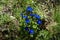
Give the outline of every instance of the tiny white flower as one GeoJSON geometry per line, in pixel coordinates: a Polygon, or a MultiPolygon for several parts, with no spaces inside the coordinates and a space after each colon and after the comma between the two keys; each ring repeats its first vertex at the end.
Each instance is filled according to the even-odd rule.
{"type": "Polygon", "coordinates": [[[34,3],[34,1],[31,2],[34,3]]]}
{"type": "Polygon", "coordinates": [[[11,19],[15,19],[15,17],[11,16],[10,17],[11,19]]]}

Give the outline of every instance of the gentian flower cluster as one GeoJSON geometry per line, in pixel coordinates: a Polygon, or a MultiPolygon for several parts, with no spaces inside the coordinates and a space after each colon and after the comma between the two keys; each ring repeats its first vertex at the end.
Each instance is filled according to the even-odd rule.
{"type": "MultiPolygon", "coordinates": [[[[38,24],[37,25],[41,25],[42,24],[42,22],[40,18],[41,18],[38,14],[35,13],[33,13],[33,8],[30,7],[30,6],[29,6],[26,8],[26,12],[25,13],[21,13],[21,16],[22,18],[25,19],[24,23],[25,22],[26,26],[25,29],[27,31],[29,32],[29,34],[32,34],[32,35],[35,34],[35,30],[34,30],[34,27],[32,27],[33,26],[32,21],[33,21],[38,24]],[[30,25],[30,27],[27,26],[27,25],[30,25]],[[28,13],[29,11],[30,13],[28,13]],[[33,19],[31,20],[31,19],[33,19]],[[27,14],[26,13],[27,13],[27,14]],[[34,18],[35,18],[35,19],[34,18]],[[34,20],[35,20],[35,21],[34,20]]],[[[37,30],[37,29],[36,30],[37,30]]]]}

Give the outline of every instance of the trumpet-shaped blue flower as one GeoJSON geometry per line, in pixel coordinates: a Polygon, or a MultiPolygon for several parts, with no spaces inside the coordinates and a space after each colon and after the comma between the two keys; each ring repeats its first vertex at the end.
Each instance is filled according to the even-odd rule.
{"type": "Polygon", "coordinates": [[[25,20],[27,24],[28,23],[31,21],[28,19],[25,20]]]}
{"type": "Polygon", "coordinates": [[[34,30],[32,28],[29,32],[30,34],[34,34],[34,30]]]}
{"type": "Polygon", "coordinates": [[[38,19],[37,24],[42,24],[42,22],[43,21],[39,20],[38,19]]]}
{"type": "Polygon", "coordinates": [[[26,10],[27,11],[33,12],[31,11],[33,11],[33,7],[32,9],[29,5],[26,10]]]}
{"type": "Polygon", "coordinates": [[[27,16],[23,16],[24,19],[25,17],[25,19],[29,17],[27,16]]]}
{"type": "Polygon", "coordinates": [[[36,14],[32,14],[31,12],[30,16],[34,16],[36,14]]]}
{"type": "Polygon", "coordinates": [[[33,16],[38,19],[40,19],[40,16],[36,14],[33,16]]]}

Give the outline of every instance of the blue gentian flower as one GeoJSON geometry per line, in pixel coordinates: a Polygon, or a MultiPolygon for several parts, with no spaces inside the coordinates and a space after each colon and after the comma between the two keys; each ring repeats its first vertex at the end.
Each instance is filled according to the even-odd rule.
{"type": "Polygon", "coordinates": [[[42,22],[43,21],[39,20],[38,19],[37,24],[42,24],[42,22]]]}
{"type": "Polygon", "coordinates": [[[36,14],[33,16],[38,19],[40,19],[40,16],[36,14]]]}
{"type": "Polygon", "coordinates": [[[32,28],[29,32],[30,34],[34,34],[34,30],[32,28]]]}
{"type": "Polygon", "coordinates": [[[28,31],[29,30],[28,27],[25,27],[25,30],[28,31]]]}
{"type": "Polygon", "coordinates": [[[27,24],[28,23],[31,21],[28,19],[25,20],[27,24]]]}
{"type": "Polygon", "coordinates": [[[29,5],[26,10],[27,11],[33,12],[31,11],[33,11],[33,7],[32,9],[29,5]]]}
{"type": "Polygon", "coordinates": [[[24,19],[25,17],[25,19],[29,17],[27,16],[23,16],[24,19]]]}
{"type": "Polygon", "coordinates": [[[31,12],[30,16],[34,16],[36,14],[32,14],[31,12]]]}

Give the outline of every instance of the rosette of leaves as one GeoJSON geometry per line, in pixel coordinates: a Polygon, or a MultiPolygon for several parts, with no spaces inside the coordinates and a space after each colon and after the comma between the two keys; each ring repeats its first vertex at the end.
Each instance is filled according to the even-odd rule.
{"type": "Polygon", "coordinates": [[[2,24],[9,22],[11,20],[9,16],[10,15],[4,14],[0,14],[0,25],[4,25],[2,24]]]}

